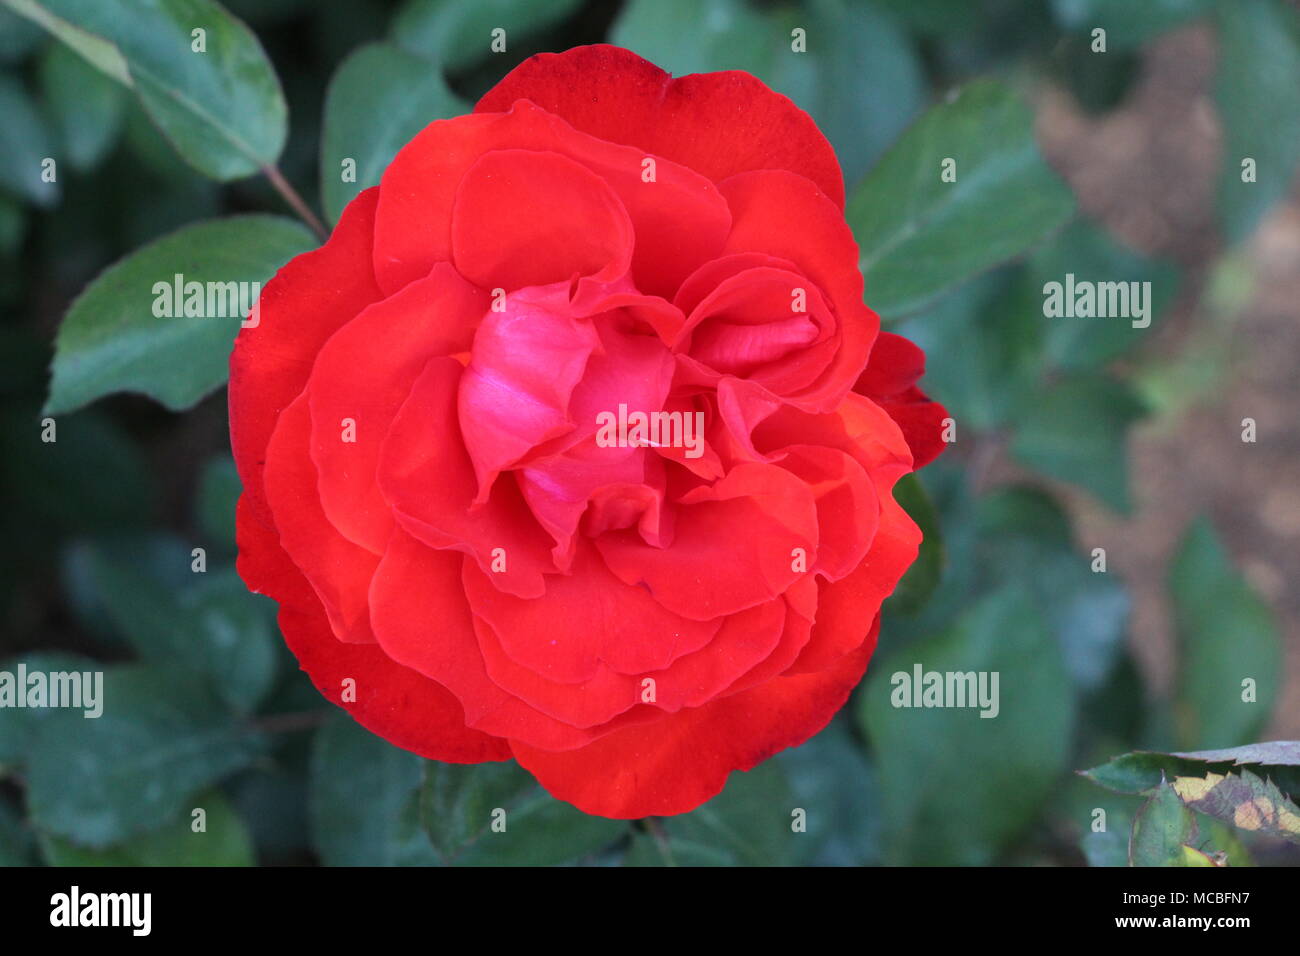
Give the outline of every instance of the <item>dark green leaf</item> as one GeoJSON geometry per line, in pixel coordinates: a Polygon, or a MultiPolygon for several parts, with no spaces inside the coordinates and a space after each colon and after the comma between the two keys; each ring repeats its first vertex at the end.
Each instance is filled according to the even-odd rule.
{"type": "Polygon", "coordinates": [[[154,486],[138,447],[116,421],[96,409],[55,421],[55,442],[41,440],[45,427],[37,405],[24,402],[0,407],[0,471],[9,499],[6,504],[12,537],[22,541],[25,548],[39,549],[51,543],[50,528],[89,533],[139,526],[149,521],[155,501],[154,486]]]}
{"type": "Polygon", "coordinates": [[[410,0],[393,20],[392,38],[407,50],[431,60],[447,72],[459,72],[492,54],[492,31],[498,28],[506,30],[506,53],[522,40],[564,20],[580,6],[580,0],[552,0],[544,4],[532,0],[410,0]]]}
{"type": "Polygon", "coordinates": [[[194,796],[189,813],[173,823],[119,844],[101,849],[82,848],[61,837],[43,834],[40,842],[46,862],[54,866],[112,866],[116,867],[155,866],[251,866],[255,863],[252,842],[245,824],[227,800],[216,790],[194,796]],[[205,811],[204,831],[195,833],[193,811],[200,808],[205,811]]]}
{"type": "Polygon", "coordinates": [[[1127,753],[1082,773],[1085,777],[1106,788],[1123,793],[1143,793],[1157,786],[1162,776],[1172,779],[1176,777],[1202,777],[1210,773],[1229,774],[1247,766],[1257,774],[1272,780],[1285,791],[1300,796],[1300,741],[1272,741],[1231,748],[1189,752],[1164,753],[1145,751],[1127,753]]]}
{"type": "Polygon", "coordinates": [[[143,392],[173,410],[186,409],[226,381],[231,343],[241,323],[240,306],[231,299],[254,299],[255,286],[230,286],[234,283],[264,283],[288,260],[316,245],[309,231],[294,221],[271,215],[248,215],[190,225],[134,252],[102,273],[75,301],[65,317],[57,339],[48,412],[67,412],[117,390],[143,392]],[[154,311],[157,301],[172,302],[175,276],[182,275],[184,284],[203,283],[203,304],[193,301],[201,315],[157,316],[154,311]]]}
{"type": "Polygon", "coordinates": [[[1086,0],[1053,0],[1052,5],[1057,21],[1065,30],[1090,34],[1095,27],[1106,30],[1107,53],[1138,46],[1164,32],[1176,28],[1210,11],[1211,0],[1086,0]]]}
{"type": "Polygon", "coordinates": [[[35,842],[15,809],[6,800],[0,800],[0,867],[18,867],[36,865],[35,842]]]}
{"type": "Polygon", "coordinates": [[[1038,303],[1016,270],[1000,270],[974,280],[897,325],[895,331],[914,341],[927,352],[927,371],[923,385],[951,413],[958,426],[958,443],[967,429],[986,431],[1002,426],[1011,412],[1037,389],[1037,368],[1041,361],[1038,342],[1042,332],[1042,321],[1038,303]]]}
{"type": "Polygon", "coordinates": [[[950,629],[900,649],[873,663],[857,713],[873,746],[883,793],[887,864],[987,865],[1033,818],[1066,762],[1075,706],[1060,649],[1026,591],[1013,585],[980,600],[950,629]],[[913,685],[917,667],[925,674],[960,675],[985,676],[987,692],[997,675],[996,711],[979,706],[906,706],[903,691],[913,685]]]}
{"type": "Polygon", "coordinates": [[[232,458],[227,453],[208,460],[201,473],[196,502],[196,518],[198,526],[208,541],[221,550],[233,552],[235,545],[235,514],[236,504],[241,492],[241,483],[232,458]]]}
{"type": "Polygon", "coordinates": [[[944,554],[937,513],[932,502],[915,474],[905,476],[895,484],[893,491],[895,497],[922,531],[923,538],[917,560],[908,570],[893,592],[886,607],[893,613],[912,614],[922,608],[939,581],[944,561],[944,554]]]}
{"type": "MultiPolygon", "coordinates": [[[[50,708],[22,708],[6,706],[0,708],[0,777],[9,770],[23,765],[30,754],[42,722],[59,712],[50,708]]],[[[16,685],[20,664],[25,665],[26,673],[85,672],[101,669],[102,665],[90,659],[76,655],[55,652],[26,654],[0,662],[0,671],[11,676],[16,685]]]]}
{"type": "Polygon", "coordinates": [[[185,160],[206,175],[221,182],[244,177],[276,162],[286,139],[287,109],[276,74],[252,31],[211,0],[138,0],[129,4],[106,4],[96,0],[4,0],[11,8],[37,22],[109,76],[134,89],[146,111],[185,160]],[[195,29],[204,29],[204,52],[193,50],[195,29]]]}
{"type": "Polygon", "coordinates": [[[1034,139],[1032,113],[1009,89],[993,81],[979,81],[962,88],[948,101],[924,114],[890,149],[853,194],[846,211],[860,248],[868,303],[885,318],[914,311],[958,283],[1022,253],[1068,220],[1074,209],[1073,196],[1041,158],[1034,139]],[[954,159],[956,182],[941,181],[943,160],[954,159]]]}
{"type": "Polygon", "coordinates": [[[57,161],[54,168],[55,180],[48,182],[43,178],[46,171],[45,160],[56,157],[45,119],[18,79],[0,74],[0,185],[22,199],[46,208],[57,202],[61,191],[57,175],[57,161]]]}
{"type": "Polygon", "coordinates": [[[431,122],[469,112],[471,106],[450,91],[440,72],[425,60],[390,43],[374,43],[357,49],[342,63],[331,80],[326,96],[321,153],[322,200],[326,216],[336,221],[344,206],[360,191],[379,182],[380,177],[399,149],[431,122]],[[344,162],[351,160],[354,182],[343,182],[344,162]]]}
{"type": "Polygon", "coordinates": [[[421,797],[421,815],[431,843],[444,863],[459,865],[549,865],[573,861],[608,846],[627,830],[625,822],[586,815],[572,806],[552,798],[515,762],[469,765],[428,762],[421,797]]]}
{"type": "Polygon", "coordinates": [[[250,593],[232,569],[214,567],[202,573],[192,572],[192,550],[179,541],[153,538],[97,546],[90,550],[91,569],[108,618],[148,662],[181,670],[207,683],[235,713],[250,714],[267,695],[275,678],[275,609],[270,599],[250,593]]]}
{"type": "Polygon", "coordinates": [[[1040,305],[1046,297],[1045,284],[1053,282],[1066,286],[1067,276],[1073,274],[1075,283],[1150,283],[1148,295],[1145,287],[1140,287],[1147,319],[1138,319],[1132,302],[1129,317],[1042,317],[1045,329],[1042,353],[1045,365],[1067,370],[1095,369],[1130,350],[1156,325],[1176,290],[1177,272],[1169,263],[1145,258],[1110,236],[1105,230],[1085,221],[1078,221],[1043,246],[1029,259],[1027,280],[1040,305]]]}
{"type": "Polygon", "coordinates": [[[369,866],[430,865],[437,860],[413,816],[423,761],[415,755],[396,748],[346,717],[338,716],[317,734],[312,759],[309,810],[314,843],[323,863],[333,866],[369,866]]]}
{"type": "Polygon", "coordinates": [[[42,830],[91,848],[101,848],[176,820],[189,807],[192,795],[250,762],[263,748],[260,738],[235,724],[203,686],[170,671],[157,671],[141,666],[117,666],[103,673],[103,716],[87,720],[81,710],[61,710],[42,721],[27,763],[28,800],[33,821],[42,830]]]}
{"type": "Polygon", "coordinates": [[[1201,518],[1192,525],[1176,553],[1169,576],[1180,656],[1176,700],[1179,739],[1183,745],[1192,748],[1231,747],[1255,739],[1266,725],[1277,697],[1282,669],[1282,653],[1276,625],[1266,604],[1254,594],[1231,563],[1209,521],[1201,518]]]}
{"type": "Polygon", "coordinates": [[[96,69],[65,45],[52,43],[41,60],[40,73],[44,97],[50,111],[54,129],[69,166],[77,170],[86,170],[95,166],[113,146],[123,126],[127,94],[123,87],[96,69]]]}
{"type": "Polygon", "coordinates": [[[1039,392],[1020,415],[1010,451],[1022,463],[1050,477],[1085,488],[1116,511],[1127,513],[1130,505],[1126,459],[1126,435],[1128,427],[1146,413],[1144,405],[1126,384],[1102,376],[1079,376],[1063,380],[1039,392]]]}
{"type": "MultiPolygon", "coordinates": [[[[699,808],[680,816],[650,821],[648,833],[639,834],[624,865],[639,866],[767,866],[790,865],[814,854],[821,841],[812,821],[819,809],[802,806],[794,796],[783,772],[775,762],[766,762],[745,773],[732,773],[723,792],[699,808]]],[[[823,827],[829,822],[824,819],[816,826],[823,827]]]]}
{"type": "Polygon", "coordinates": [[[1221,223],[1230,242],[1237,242],[1249,235],[1268,209],[1287,194],[1300,166],[1300,34],[1296,30],[1297,12],[1271,0],[1236,0],[1218,5],[1219,65],[1214,93],[1225,138],[1218,198],[1221,223]],[[1242,161],[1255,160],[1255,182],[1243,182],[1242,161]]]}
{"type": "Polygon", "coordinates": [[[1146,867],[1177,867],[1189,865],[1185,847],[1196,844],[1198,833],[1194,816],[1167,781],[1162,781],[1134,818],[1129,853],[1130,865],[1146,867]]]}

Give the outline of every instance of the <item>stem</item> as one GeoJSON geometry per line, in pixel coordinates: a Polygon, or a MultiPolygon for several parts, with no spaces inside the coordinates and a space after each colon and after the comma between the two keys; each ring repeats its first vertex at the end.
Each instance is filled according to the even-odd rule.
{"type": "Polygon", "coordinates": [[[249,721],[250,728],[266,733],[286,733],[313,729],[325,723],[332,715],[332,711],[321,710],[286,713],[262,716],[249,721]]]}
{"type": "Polygon", "coordinates": [[[323,242],[328,238],[328,234],[323,225],[300,196],[287,181],[276,167],[268,164],[262,167],[262,171],[276,190],[303,221],[317,236],[323,242]]]}

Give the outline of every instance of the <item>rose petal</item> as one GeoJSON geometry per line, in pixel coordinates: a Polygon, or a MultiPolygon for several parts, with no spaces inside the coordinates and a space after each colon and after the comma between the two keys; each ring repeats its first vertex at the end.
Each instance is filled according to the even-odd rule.
{"type": "Polygon", "coordinates": [[[605,533],[595,541],[610,569],[628,585],[644,584],[659,603],[683,616],[699,621],[730,614],[774,599],[802,574],[792,569],[794,549],[803,549],[810,564],[815,561],[817,542],[816,508],[807,485],[784,469],[766,464],[741,464],[711,486],[700,486],[681,498],[673,545],[666,549],[649,547],[630,531],[605,533]]]}
{"type": "Polygon", "coordinates": [[[426,278],[415,281],[390,298],[370,306],[331,337],[321,349],[307,387],[312,420],[311,456],[317,467],[317,483],[325,513],[344,536],[378,555],[383,553],[393,522],[389,504],[379,490],[376,473],[381,445],[413,382],[431,357],[468,351],[476,324],[489,306],[488,296],[465,281],[449,264],[438,264],[426,278]],[[342,441],[344,418],[353,421],[352,441],[342,441]]]}
{"type": "Polygon", "coordinates": [[[427,758],[452,763],[475,763],[510,759],[511,753],[505,740],[466,728],[463,712],[456,698],[441,685],[397,663],[373,644],[347,644],[336,641],[311,588],[277,542],[274,533],[255,518],[246,493],[240,498],[237,510],[238,571],[250,590],[269,595],[280,604],[278,623],[289,647],[320,692],[367,729],[398,746],[427,758]],[[345,689],[354,691],[344,700],[345,689]]]}
{"type": "Polygon", "coordinates": [[[380,453],[379,486],[394,510],[394,517],[408,532],[434,548],[453,548],[471,555],[499,587],[521,597],[537,597],[544,592],[543,573],[556,570],[550,556],[550,539],[533,519],[511,475],[496,482],[487,501],[476,506],[477,480],[462,437],[456,403],[463,368],[453,358],[430,359],[394,420],[380,453]],[[495,560],[503,558],[505,571],[491,572],[495,560]]]}
{"type": "Polygon", "coordinates": [[[646,182],[643,151],[591,137],[530,102],[503,102],[498,111],[433,122],[399,151],[384,173],[375,229],[374,266],[380,287],[388,294],[428,272],[435,262],[452,259],[451,225],[457,192],[466,173],[485,153],[505,148],[560,153],[596,174],[619,196],[637,234],[631,272],[640,291],[670,297],[682,278],[718,253],[731,225],[727,205],[708,178],[668,159],[658,159],[653,180],[646,182]]]}
{"type": "Polygon", "coordinates": [[[231,357],[228,397],[232,451],[249,506],[265,525],[272,521],[262,488],[262,473],[266,449],[280,413],[303,391],[320,348],[333,333],[381,296],[371,265],[371,249],[378,190],[373,188],[361,192],[345,209],[329,240],[320,248],[292,259],[266,284],[259,298],[259,325],[239,330],[231,357]]]}
{"type": "Polygon", "coordinates": [[[718,793],[732,770],[747,770],[782,750],[800,744],[824,728],[862,677],[872,648],[867,644],[822,673],[776,678],[745,691],[672,715],[655,723],[619,729],[580,749],[555,754],[514,740],[511,745],[517,759],[553,795],[590,814],[625,819],[689,812],[718,793]]]}
{"type": "Polygon", "coordinates": [[[786,169],[812,181],[841,210],[844,204],[844,180],[833,150],[812,119],[786,97],[774,92],[751,74],[735,71],[696,74],[675,78],[630,51],[615,46],[601,44],[576,47],[559,54],[539,53],[524,61],[482,97],[475,108],[476,113],[502,112],[519,99],[528,99],[599,139],[635,146],[646,152],[678,162],[717,182],[748,170],[786,169]]]}
{"type": "Polygon", "coordinates": [[[309,454],[311,423],[306,393],[296,398],[281,415],[266,452],[264,479],[266,497],[274,518],[280,544],[311,585],[322,604],[334,634],[342,641],[357,643],[374,642],[368,615],[368,588],[379,557],[342,536],[324,513],[316,488],[316,471],[309,454]]]}

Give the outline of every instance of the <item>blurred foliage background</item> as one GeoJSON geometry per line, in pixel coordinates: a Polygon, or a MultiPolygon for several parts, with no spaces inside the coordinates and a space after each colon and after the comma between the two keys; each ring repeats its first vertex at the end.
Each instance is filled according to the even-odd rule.
{"type": "MultiPolygon", "coordinates": [[[[1300,398],[1295,379],[1300,319],[1300,28],[1293,5],[1277,0],[817,0],[763,3],[740,0],[348,0],[226,0],[263,46],[275,75],[215,61],[236,79],[201,78],[251,124],[258,148],[327,223],[430,119],[458,114],[526,55],[604,40],[629,47],[674,73],[747,69],[809,110],[838,150],[872,308],[928,351],[927,390],[950,408],[958,440],[940,461],[897,492],[928,533],[922,559],[887,605],[880,650],[852,703],[812,742],[731,780],[723,795],[686,817],[626,824],[589,818],[545,796],[513,765],[466,768],[430,764],[365,733],[321,700],[278,639],[272,602],[248,594],[234,573],[233,506],[239,486],[229,455],[222,384],[232,327],[207,325],[162,342],[144,305],[87,283],[134,250],[197,222],[250,213],[276,215],[182,233],[152,248],[200,269],[223,254],[257,280],[313,241],[255,162],[210,148],[143,85],[130,91],[13,10],[49,9],[111,37],[132,63],[197,17],[248,43],[210,0],[6,0],[0,11],[0,421],[2,668],[104,669],[111,709],[94,722],[68,711],[0,710],[0,864],[415,864],[1126,864],[1139,795],[1107,791],[1074,773],[1134,749],[1193,751],[1300,733],[1300,398]],[[1041,286],[1068,273],[1097,280],[1152,282],[1154,313],[1147,330],[1118,319],[1044,319],[1041,286]],[[919,662],[927,669],[1000,672],[1002,713],[891,708],[889,675],[919,662]],[[486,808],[510,807],[509,835],[484,835],[486,808]],[[939,182],[939,163],[959,155],[957,184],[939,182]],[[55,183],[34,178],[45,156],[59,159],[55,183]],[[341,156],[357,159],[358,183],[339,181],[341,156]],[[40,441],[44,415],[57,417],[57,443],[40,441]],[[489,50],[495,26],[507,28],[507,52],[489,50]],[[791,808],[807,810],[807,833],[792,832],[791,808]],[[1241,702],[1241,678],[1257,681],[1257,701],[1241,702]],[[191,829],[191,808],[207,810],[207,833],[191,829]],[[204,548],[206,573],[192,574],[193,548],[204,548]],[[1245,157],[1256,161],[1256,181],[1241,181],[1245,157]]],[[[1296,863],[1295,843],[1231,829],[1199,812],[1194,848],[1231,863],[1296,863]]]]}

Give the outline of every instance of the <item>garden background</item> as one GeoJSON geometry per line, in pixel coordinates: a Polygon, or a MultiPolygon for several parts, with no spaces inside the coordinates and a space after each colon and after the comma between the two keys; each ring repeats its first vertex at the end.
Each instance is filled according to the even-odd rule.
{"type": "Polygon", "coordinates": [[[109,709],[96,721],[68,711],[0,710],[0,864],[1097,864],[1168,861],[1169,844],[1142,833],[1176,834],[1177,862],[1296,864],[1300,855],[1285,815],[1300,785],[1300,746],[1246,752],[1247,772],[1227,762],[1134,757],[1085,777],[1076,773],[1131,751],[1189,751],[1300,737],[1300,204],[1300,16],[1283,0],[904,0],[536,2],[532,0],[227,0],[0,0],[0,656],[0,669],[104,670],[109,709]],[[928,352],[926,387],[955,417],[958,439],[940,461],[897,491],[927,533],[922,558],[886,607],[881,644],[862,687],[825,733],[730,782],[718,798],[685,817],[628,823],[590,818],[549,798],[512,764],[459,768],[426,762],[367,733],[322,700],[279,640],[271,601],[248,594],[234,572],[233,506],[239,490],[228,447],[224,379],[236,321],[154,319],[146,291],[159,275],[261,281],[316,240],[284,199],[292,190],[327,224],[429,120],[458,114],[526,55],[602,40],[630,47],[672,73],[748,69],[812,113],[841,158],[871,307],[928,352]],[[1147,330],[1120,319],[1044,318],[1041,287],[1070,271],[1083,280],[1151,282],[1156,312],[1147,330]],[[890,707],[891,673],[925,669],[1000,672],[1001,714],[890,707]],[[1215,769],[1275,812],[1256,827],[1188,788],[1160,787],[1160,770],[1194,780],[1215,769]],[[177,92],[237,128],[239,150],[174,103],[177,92]],[[198,65],[190,50],[192,26],[205,25],[209,49],[198,65]],[[487,831],[490,808],[509,807],[507,834],[487,831]],[[358,160],[355,184],[338,176],[345,157],[358,160]],[[494,28],[506,29],[506,52],[490,50],[494,28]],[[794,809],[806,810],[807,833],[790,827],[794,809]],[[56,421],[57,442],[41,441],[46,417],[56,421]],[[956,183],[938,175],[956,157],[956,183]]]}

